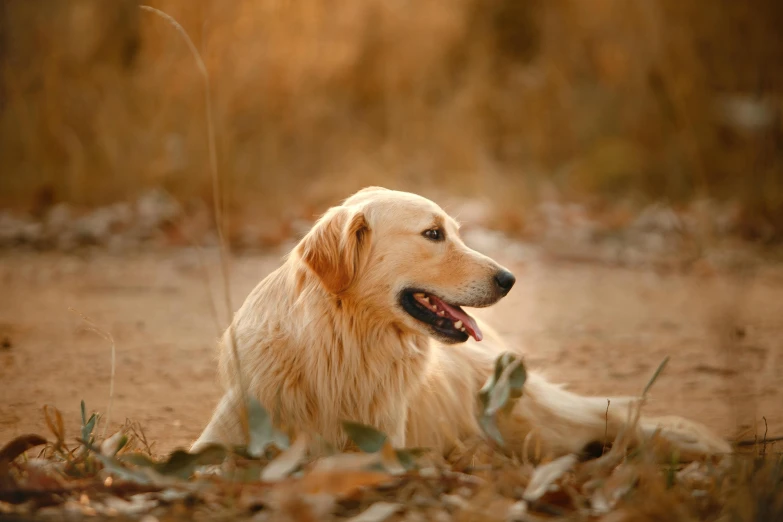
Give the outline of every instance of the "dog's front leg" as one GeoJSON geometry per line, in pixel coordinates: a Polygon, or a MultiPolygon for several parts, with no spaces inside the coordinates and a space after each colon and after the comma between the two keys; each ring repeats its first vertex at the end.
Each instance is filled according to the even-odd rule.
{"type": "Polygon", "coordinates": [[[241,421],[241,416],[240,405],[235,396],[234,391],[229,391],[222,397],[213,414],[208,424],[194,444],[191,447],[190,452],[197,452],[210,444],[235,445],[241,445],[244,441],[244,436],[241,421]]]}
{"type": "Polygon", "coordinates": [[[390,411],[386,412],[381,418],[376,420],[375,423],[378,429],[387,435],[389,441],[394,448],[403,448],[407,440],[407,425],[408,411],[407,407],[399,408],[395,407],[390,411]]]}
{"type": "Polygon", "coordinates": [[[402,419],[398,422],[393,431],[389,434],[390,442],[394,448],[401,448],[405,447],[406,442],[407,420],[407,407],[402,415],[402,419]]]}

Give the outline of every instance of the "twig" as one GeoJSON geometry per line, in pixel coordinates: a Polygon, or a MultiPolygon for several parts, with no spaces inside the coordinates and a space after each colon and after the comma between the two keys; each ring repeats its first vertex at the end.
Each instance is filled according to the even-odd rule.
{"type": "Polygon", "coordinates": [[[603,446],[602,450],[602,454],[606,452],[607,447],[608,443],[608,413],[610,405],[610,399],[607,399],[607,405],[605,413],[605,434],[603,446]]]}
{"type": "Polygon", "coordinates": [[[116,365],[116,344],[111,334],[95,325],[90,319],[80,312],[69,306],[69,311],[76,313],[89,325],[87,329],[96,333],[111,343],[111,372],[110,381],[109,402],[106,414],[106,421],[103,429],[102,438],[105,439],[108,428],[110,424],[113,402],[116,365]]]}
{"type": "MultiPolygon", "coordinates": [[[[746,439],[744,440],[736,441],[735,444],[740,447],[744,447],[753,446],[759,443],[757,439],[746,439]]],[[[765,445],[768,443],[774,443],[783,441],[783,436],[779,436],[770,438],[765,437],[763,441],[765,445]]]]}
{"type": "MultiPolygon", "coordinates": [[[[140,9],[157,15],[172,25],[183,38],[192,54],[204,81],[205,93],[205,102],[208,137],[208,151],[213,190],[213,202],[217,232],[220,245],[221,272],[223,281],[225,303],[227,308],[228,322],[228,339],[230,352],[234,361],[237,383],[240,398],[245,398],[245,390],[233,328],[231,317],[232,309],[228,269],[228,249],[223,230],[223,213],[221,207],[220,178],[218,172],[216,145],[211,99],[211,91],[208,70],[197,48],[181,24],[170,15],[158,9],[145,5],[139,5],[140,9]]],[[[248,438],[249,432],[246,404],[244,400],[240,400],[240,421],[248,438]]]]}
{"type": "Polygon", "coordinates": [[[149,443],[143,428],[139,422],[131,422],[128,424],[128,428],[132,433],[137,440],[141,442],[144,446],[145,451],[151,456],[153,456],[152,447],[156,442],[149,443]]]}

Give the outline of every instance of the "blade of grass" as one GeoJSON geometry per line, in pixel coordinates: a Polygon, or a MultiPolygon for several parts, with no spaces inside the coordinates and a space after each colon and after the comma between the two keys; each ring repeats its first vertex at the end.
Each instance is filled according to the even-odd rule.
{"type": "Polygon", "coordinates": [[[669,356],[666,356],[662,362],[659,365],[649,381],[643,390],[642,397],[645,398],[652,386],[658,378],[663,370],[667,364],[670,358],[669,356]]]}
{"type": "MultiPolygon", "coordinates": [[[[215,132],[211,99],[211,87],[207,68],[198,50],[185,29],[175,18],[161,10],[145,5],[139,5],[140,10],[152,13],[166,21],[180,34],[191,52],[204,82],[205,111],[208,136],[208,151],[213,190],[213,204],[215,215],[215,221],[220,247],[221,272],[223,281],[226,310],[228,315],[229,347],[235,367],[238,391],[240,397],[246,397],[245,388],[242,376],[231,316],[232,310],[228,264],[228,248],[224,232],[224,218],[221,205],[220,179],[218,169],[215,132]]],[[[244,401],[240,401],[240,421],[242,425],[246,442],[250,439],[247,408],[244,401]]]]}
{"type": "MultiPolygon", "coordinates": [[[[106,413],[106,420],[101,438],[105,439],[106,435],[111,419],[113,403],[116,366],[116,344],[111,334],[99,327],[86,316],[72,307],[68,307],[69,311],[77,313],[88,326],[87,329],[96,333],[111,343],[111,372],[110,379],[109,402],[106,413]]],[[[85,421],[84,405],[82,401],[82,417],[84,423],[85,421]]]]}

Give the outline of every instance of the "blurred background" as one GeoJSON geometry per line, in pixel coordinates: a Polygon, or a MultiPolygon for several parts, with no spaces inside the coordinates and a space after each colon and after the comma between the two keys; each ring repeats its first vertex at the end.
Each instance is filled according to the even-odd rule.
{"type": "MultiPolygon", "coordinates": [[[[209,75],[219,169],[232,244],[250,246],[280,241],[294,218],[307,219],[367,184],[491,201],[490,226],[530,237],[540,233],[541,202],[578,203],[579,211],[606,229],[621,227],[652,202],[663,202],[676,213],[709,214],[707,227],[763,243],[780,239],[783,231],[783,36],[783,5],[775,0],[627,2],[623,0],[442,0],[341,2],[336,0],[152,0],[147,3],[179,20],[203,58],[209,75]]],[[[20,218],[42,221],[56,204],[66,202],[77,216],[97,207],[135,200],[152,189],[164,190],[187,213],[210,212],[211,192],[203,77],[181,34],[162,18],[140,9],[136,0],[3,0],[0,4],[0,109],[1,143],[0,204],[20,218]]],[[[121,225],[124,218],[118,210],[101,214],[108,227],[121,225]]]]}
{"type": "Polygon", "coordinates": [[[783,2],[776,0],[352,0],[148,0],[180,23],[205,64],[213,126],[208,125],[206,78],[179,28],[135,0],[0,0],[0,347],[0,379],[6,399],[0,402],[0,439],[41,427],[40,405],[55,404],[77,428],[79,399],[104,412],[114,378],[106,337],[89,330],[91,323],[108,332],[117,350],[114,423],[128,417],[142,422],[161,449],[189,443],[198,435],[220,393],[215,376],[214,341],[240,303],[322,211],[366,185],[379,185],[428,195],[461,220],[466,242],[509,266],[521,280],[507,299],[487,312],[512,345],[525,348],[530,363],[585,394],[637,394],[664,357],[673,357],[655,391],[651,412],[689,415],[728,436],[782,435],[783,365],[783,118],[783,2]],[[210,162],[210,129],[214,134],[225,234],[232,248],[229,303],[222,298],[210,162]]]}

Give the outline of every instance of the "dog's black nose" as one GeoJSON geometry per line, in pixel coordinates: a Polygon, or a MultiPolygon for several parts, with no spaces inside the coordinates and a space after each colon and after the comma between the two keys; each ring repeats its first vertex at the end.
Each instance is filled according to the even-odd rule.
{"type": "Polygon", "coordinates": [[[509,292],[515,283],[516,280],[514,275],[510,272],[506,270],[500,270],[495,276],[495,280],[497,285],[503,290],[504,294],[509,292]]]}

